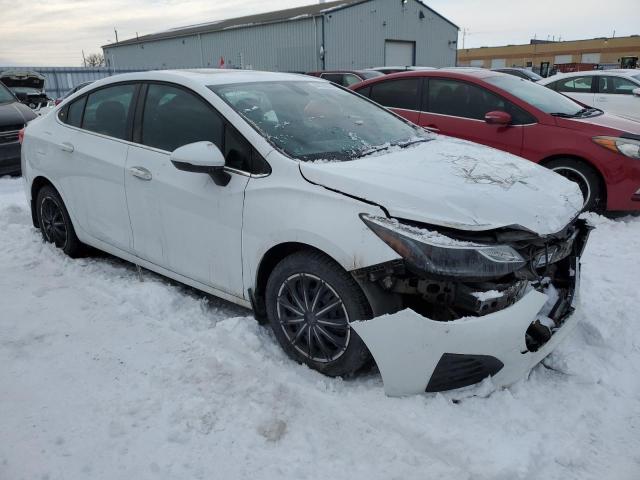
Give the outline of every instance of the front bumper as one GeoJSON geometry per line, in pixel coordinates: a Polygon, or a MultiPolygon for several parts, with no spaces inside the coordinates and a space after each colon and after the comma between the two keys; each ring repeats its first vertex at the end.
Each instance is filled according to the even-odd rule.
{"type": "Polygon", "coordinates": [[[384,382],[385,393],[390,396],[399,396],[423,393],[429,391],[449,390],[460,385],[469,385],[486,378],[485,372],[495,371],[491,378],[496,387],[507,386],[521,379],[537,364],[550,353],[575,326],[578,317],[568,315],[560,328],[555,330],[550,340],[534,352],[528,351],[525,340],[526,331],[538,317],[548,299],[546,294],[532,290],[516,303],[503,310],[479,317],[468,317],[449,322],[435,321],[424,317],[408,309],[394,314],[386,315],[371,320],[354,322],[351,325],[369,348],[377,364],[384,382]]]}

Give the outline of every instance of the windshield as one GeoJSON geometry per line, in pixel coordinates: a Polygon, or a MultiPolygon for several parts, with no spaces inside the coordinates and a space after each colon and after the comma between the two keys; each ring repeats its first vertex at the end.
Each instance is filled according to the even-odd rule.
{"type": "Polygon", "coordinates": [[[585,110],[582,106],[574,101],[544,86],[510,75],[498,75],[500,76],[491,77],[484,79],[489,83],[504,90],[525,102],[549,114],[559,114],[562,116],[575,116],[580,114],[585,110]]]}
{"type": "Polygon", "coordinates": [[[14,97],[6,87],[0,81],[0,103],[16,102],[14,97]]]}
{"type": "Polygon", "coordinates": [[[208,87],[258,130],[271,144],[291,157],[306,161],[311,160],[350,160],[393,147],[403,147],[430,139],[431,135],[420,128],[405,122],[383,108],[379,107],[357,95],[326,82],[312,81],[291,81],[236,84],[208,87]]]}
{"type": "Polygon", "coordinates": [[[640,74],[638,75],[633,75],[632,77],[637,80],[640,81],[640,74]]]}

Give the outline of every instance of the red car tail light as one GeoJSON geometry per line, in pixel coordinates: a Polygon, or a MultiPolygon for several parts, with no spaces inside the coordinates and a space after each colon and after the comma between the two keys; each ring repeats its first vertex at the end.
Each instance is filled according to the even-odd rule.
{"type": "Polygon", "coordinates": [[[23,129],[19,130],[18,137],[19,143],[22,144],[24,139],[25,128],[21,128],[23,129]]]}

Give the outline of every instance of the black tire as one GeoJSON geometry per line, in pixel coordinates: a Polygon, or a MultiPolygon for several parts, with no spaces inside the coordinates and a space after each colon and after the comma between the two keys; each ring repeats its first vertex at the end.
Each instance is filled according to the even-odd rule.
{"type": "Polygon", "coordinates": [[[331,259],[321,253],[309,250],[296,252],[285,258],[276,265],[268,280],[266,290],[266,306],[268,320],[275,335],[285,352],[293,359],[329,376],[351,376],[369,362],[371,356],[365,344],[349,325],[349,321],[370,319],[372,315],[369,303],[364,294],[353,278],[331,259]],[[334,308],[330,306],[340,301],[334,308]]]}
{"type": "Polygon", "coordinates": [[[67,210],[58,192],[52,187],[47,185],[41,188],[38,192],[36,199],[36,213],[38,222],[44,241],[54,244],[70,257],[75,258],[81,255],[83,245],[77,237],[67,210]]]}
{"type": "Polygon", "coordinates": [[[604,211],[606,205],[604,196],[605,192],[599,175],[595,169],[589,165],[581,161],[569,158],[559,158],[551,161],[545,164],[546,167],[558,173],[568,179],[578,184],[585,200],[582,210],[600,213],[604,211]]]}

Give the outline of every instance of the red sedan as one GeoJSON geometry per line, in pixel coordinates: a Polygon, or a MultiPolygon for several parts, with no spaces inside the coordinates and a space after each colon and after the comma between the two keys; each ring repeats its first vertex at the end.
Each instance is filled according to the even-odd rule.
{"type": "Polygon", "coordinates": [[[585,208],[592,210],[627,211],[640,209],[640,122],[624,119],[581,104],[547,88],[513,76],[487,70],[473,69],[441,69],[437,70],[400,73],[366,81],[351,87],[355,91],[392,110],[409,120],[431,131],[480,143],[521,156],[554,170],[579,184],[585,198],[585,208]]]}

